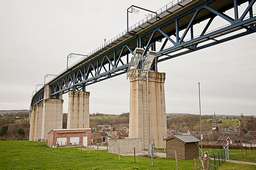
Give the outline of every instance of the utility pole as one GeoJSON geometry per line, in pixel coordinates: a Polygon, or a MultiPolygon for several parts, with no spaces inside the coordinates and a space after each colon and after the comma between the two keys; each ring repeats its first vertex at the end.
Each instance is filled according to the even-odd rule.
{"type": "Polygon", "coordinates": [[[203,140],[202,130],[201,119],[202,113],[201,98],[201,86],[200,88],[201,85],[199,81],[198,83],[198,92],[199,106],[200,120],[199,130],[200,132],[200,142],[201,146],[200,144],[201,148],[201,152],[202,150],[202,138],[203,140]]]}

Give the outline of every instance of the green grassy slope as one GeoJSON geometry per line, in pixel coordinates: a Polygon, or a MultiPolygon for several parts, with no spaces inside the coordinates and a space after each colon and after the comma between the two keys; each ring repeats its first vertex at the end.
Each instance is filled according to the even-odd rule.
{"type": "MultiPolygon", "coordinates": [[[[153,168],[151,165],[150,159],[141,157],[137,157],[137,161],[135,164],[133,161],[133,157],[121,157],[121,159],[116,155],[111,154],[104,151],[94,151],[90,150],[82,151],[80,149],[72,148],[52,149],[47,147],[45,144],[25,141],[0,141],[0,169],[77,169],[104,170],[126,170],[139,169],[166,170],[170,170],[175,169],[175,160],[155,159],[154,164],[153,168]]],[[[179,161],[179,170],[188,170],[193,169],[193,161],[179,161]]]]}

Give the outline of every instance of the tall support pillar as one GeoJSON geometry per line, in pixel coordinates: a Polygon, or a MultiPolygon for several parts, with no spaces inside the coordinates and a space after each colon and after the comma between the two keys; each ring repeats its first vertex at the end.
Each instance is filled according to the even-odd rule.
{"type": "Polygon", "coordinates": [[[32,107],[31,111],[32,110],[30,118],[30,125],[29,140],[36,141],[46,141],[47,139],[48,132],[53,129],[60,129],[62,128],[62,124],[63,104],[63,100],[58,98],[50,98],[50,89],[48,84],[44,88],[44,100],[33,106],[32,107]]]}
{"type": "Polygon", "coordinates": [[[33,107],[35,107],[34,118],[34,124],[33,137],[33,141],[37,141],[38,139],[38,113],[39,115],[38,109],[38,105],[37,104],[33,107]]]}
{"type": "Polygon", "coordinates": [[[30,117],[30,125],[29,140],[32,141],[39,141],[41,138],[42,122],[43,103],[41,102],[37,104],[32,107],[32,111],[30,117]]]}
{"type": "Polygon", "coordinates": [[[149,72],[146,80],[140,76],[141,72],[137,70],[130,79],[130,104],[129,127],[129,138],[141,138],[143,143],[144,149],[148,149],[149,144],[155,144],[155,147],[160,148],[165,148],[164,138],[167,134],[167,125],[165,105],[165,94],[164,87],[165,77],[165,73],[153,72],[149,72]]]}
{"type": "Polygon", "coordinates": [[[90,94],[89,92],[79,91],[70,91],[68,95],[69,96],[68,113],[67,127],[68,129],[73,128],[89,128],[89,98],[90,94]]]}
{"type": "Polygon", "coordinates": [[[43,102],[41,102],[37,104],[37,128],[36,132],[37,130],[36,141],[41,141],[42,126],[42,118],[43,114],[42,116],[43,108],[43,102]]]}
{"type": "Polygon", "coordinates": [[[61,129],[62,127],[62,123],[63,105],[63,101],[60,96],[60,98],[50,98],[50,89],[48,85],[46,85],[44,89],[44,100],[41,102],[42,106],[39,110],[41,114],[40,122],[41,120],[40,140],[45,141],[47,140],[47,136],[49,131],[53,129],[61,129]]]}
{"type": "Polygon", "coordinates": [[[43,102],[42,118],[41,135],[41,139],[42,141],[46,141],[47,139],[48,132],[53,129],[62,129],[62,123],[63,105],[63,100],[61,99],[45,99],[43,102]]]}
{"type": "Polygon", "coordinates": [[[29,141],[33,141],[34,139],[35,124],[35,115],[36,109],[34,105],[31,109],[30,118],[30,124],[29,137],[29,141]]]}

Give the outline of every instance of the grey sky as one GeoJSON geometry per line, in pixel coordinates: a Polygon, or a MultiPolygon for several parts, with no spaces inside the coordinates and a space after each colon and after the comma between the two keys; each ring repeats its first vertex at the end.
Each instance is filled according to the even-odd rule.
{"type": "MultiPolygon", "coordinates": [[[[126,26],[126,8],[133,4],[156,10],[170,1],[168,0],[161,0],[161,2],[152,0],[137,0],[123,1],[117,0],[101,1],[77,0],[73,1],[67,0],[0,0],[0,109],[21,109],[29,107],[31,96],[36,84],[43,82],[43,76],[47,73],[57,73],[61,72],[65,69],[66,55],[71,52],[88,53],[102,44],[105,38],[109,39],[125,30],[126,26]]],[[[160,64],[160,71],[167,72],[166,89],[166,102],[167,112],[185,112],[193,113],[198,112],[197,92],[197,82],[200,81],[202,85],[202,91],[203,113],[210,113],[214,112],[239,114],[241,113],[256,114],[256,68],[255,64],[256,60],[256,51],[255,46],[256,34],[252,34],[226,43],[170,60],[160,64]]],[[[91,112],[120,113],[129,111],[129,83],[125,75],[87,87],[91,94],[91,112]]],[[[145,16],[143,13],[131,15],[131,24],[135,22],[137,18],[141,18],[145,16]]]]}

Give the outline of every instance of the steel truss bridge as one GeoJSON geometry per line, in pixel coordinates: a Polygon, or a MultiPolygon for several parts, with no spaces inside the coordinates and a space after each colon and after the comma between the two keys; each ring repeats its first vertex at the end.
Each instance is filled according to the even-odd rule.
{"type": "MultiPolygon", "coordinates": [[[[176,4],[172,5],[171,7],[167,6],[162,9],[157,15],[146,20],[114,40],[108,43],[103,47],[97,50],[83,60],[59,75],[48,83],[50,90],[50,96],[57,99],[59,95],[66,93],[71,90],[84,90],[86,86],[123,74],[127,72],[133,52],[136,48],[144,48],[144,57],[151,50],[155,51],[157,55],[154,68],[157,69],[157,63],[218,44],[240,37],[256,32],[256,18],[254,9],[256,0],[181,0],[176,4]],[[216,25],[215,18],[220,18],[226,25],[210,30],[210,28],[216,25]],[[240,8],[243,4],[243,9],[240,8]]],[[[31,102],[31,106],[38,103],[44,99],[44,88],[42,88],[34,94],[31,102]]]]}

